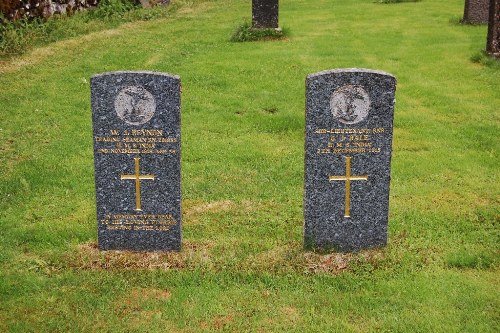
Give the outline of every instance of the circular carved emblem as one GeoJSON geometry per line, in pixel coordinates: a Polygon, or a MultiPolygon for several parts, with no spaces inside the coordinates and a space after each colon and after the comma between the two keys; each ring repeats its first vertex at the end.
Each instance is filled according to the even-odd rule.
{"type": "Polygon", "coordinates": [[[345,85],[333,92],[330,101],[330,108],[334,118],[343,123],[348,124],[354,124],[363,121],[368,115],[370,107],[370,100],[368,95],[362,87],[358,85],[345,85]]]}
{"type": "Polygon", "coordinates": [[[120,91],[115,100],[114,107],[115,105],[115,110],[119,118],[125,122],[132,125],[139,125],[148,122],[153,116],[155,112],[156,106],[155,100],[152,94],[142,87],[138,86],[128,86],[120,91]]]}

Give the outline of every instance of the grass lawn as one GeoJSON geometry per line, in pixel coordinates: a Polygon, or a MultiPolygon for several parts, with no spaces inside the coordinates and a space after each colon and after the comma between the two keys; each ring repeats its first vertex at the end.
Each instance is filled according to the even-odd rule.
{"type": "Polygon", "coordinates": [[[280,24],[289,32],[286,40],[239,43],[230,42],[232,32],[251,17],[251,0],[197,0],[183,3],[162,18],[128,23],[38,47],[24,55],[0,61],[0,332],[498,332],[500,320],[500,183],[499,178],[500,64],[491,61],[486,65],[469,60],[486,47],[486,26],[464,26],[457,23],[463,12],[463,0],[433,0],[383,5],[370,0],[280,0],[280,24]],[[319,253],[303,251],[303,195],[305,76],[322,70],[348,67],[380,69],[397,77],[388,247],[353,254],[319,253]],[[89,77],[95,74],[114,70],[150,70],[180,75],[182,84],[182,168],[183,250],[179,253],[151,253],[99,252],[96,248],[97,227],[95,205],[89,77]]]}

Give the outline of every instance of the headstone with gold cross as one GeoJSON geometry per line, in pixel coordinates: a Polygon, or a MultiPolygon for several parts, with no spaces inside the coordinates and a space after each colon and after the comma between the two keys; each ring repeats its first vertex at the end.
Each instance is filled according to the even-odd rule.
{"type": "Polygon", "coordinates": [[[363,69],[337,69],[309,75],[306,80],[306,133],[305,152],[304,239],[306,248],[319,249],[332,249],[345,252],[383,246],[387,244],[387,235],[390,171],[392,149],[393,121],[396,81],[392,75],[379,71],[363,69]]]}
{"type": "Polygon", "coordinates": [[[180,78],[169,74],[146,72],[112,72],[93,76],[91,82],[94,153],[99,250],[163,251],[181,249],[180,137],[180,78]]]}

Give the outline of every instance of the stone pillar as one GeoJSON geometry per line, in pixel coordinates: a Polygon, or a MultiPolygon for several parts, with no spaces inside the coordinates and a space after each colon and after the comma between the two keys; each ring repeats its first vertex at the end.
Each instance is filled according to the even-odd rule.
{"type": "Polygon", "coordinates": [[[488,54],[492,55],[500,59],[500,0],[490,0],[489,16],[489,20],[486,50],[488,54]]]}
{"type": "Polygon", "coordinates": [[[488,23],[489,11],[489,0],[465,0],[464,10],[464,14],[462,22],[470,24],[484,24],[488,23]]]}
{"type": "Polygon", "coordinates": [[[279,28],[278,22],[279,2],[278,0],[252,0],[252,28],[265,29],[273,28],[275,29],[279,28]]]}

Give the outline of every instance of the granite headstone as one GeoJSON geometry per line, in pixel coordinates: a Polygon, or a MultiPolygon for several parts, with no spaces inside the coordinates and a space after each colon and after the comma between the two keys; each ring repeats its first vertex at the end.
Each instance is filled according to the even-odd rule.
{"type": "Polygon", "coordinates": [[[500,0],[490,0],[489,17],[488,30],[487,41],[487,45],[486,49],[487,53],[500,59],[500,0]]]}
{"type": "Polygon", "coordinates": [[[278,22],[279,10],[279,0],[252,0],[252,28],[263,29],[273,28],[275,29],[279,28],[278,22]]]}
{"type": "Polygon", "coordinates": [[[462,22],[470,24],[484,24],[488,22],[489,10],[489,0],[465,0],[464,10],[464,14],[462,22]]]}
{"type": "Polygon", "coordinates": [[[347,252],[386,245],[387,237],[390,167],[392,152],[393,120],[396,82],[395,77],[384,72],[364,69],[336,69],[309,75],[306,80],[305,179],[304,210],[304,242],[306,248],[319,249],[333,249],[338,251],[347,252]]]}
{"type": "Polygon", "coordinates": [[[180,123],[180,78],[173,75],[149,72],[113,72],[92,76],[91,83],[95,176],[99,250],[164,251],[181,249],[181,233],[180,144],[181,140],[180,123]]]}

